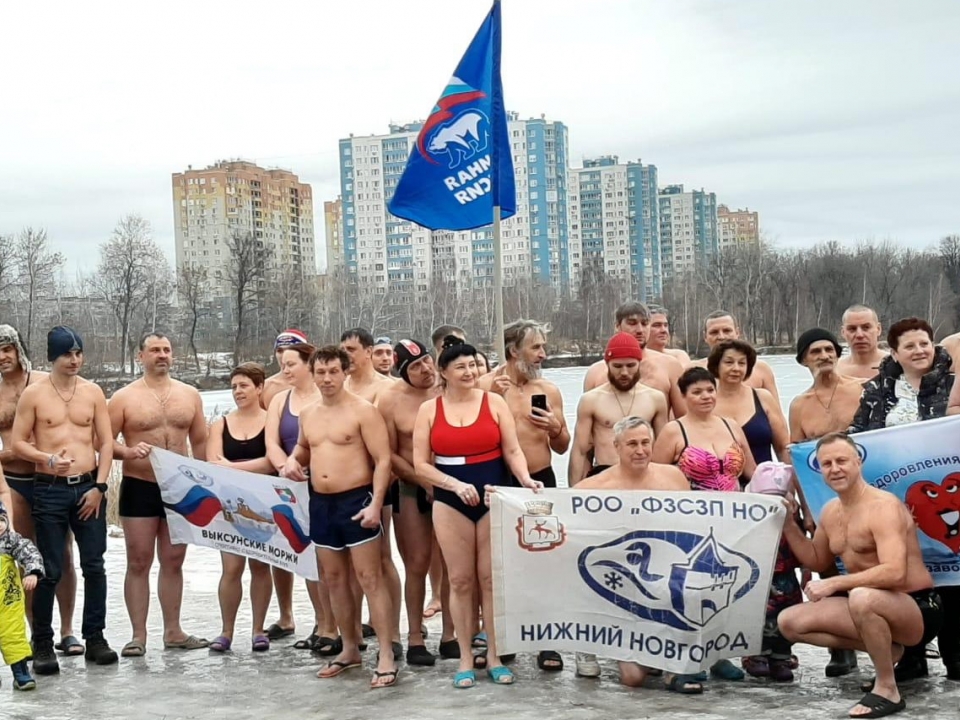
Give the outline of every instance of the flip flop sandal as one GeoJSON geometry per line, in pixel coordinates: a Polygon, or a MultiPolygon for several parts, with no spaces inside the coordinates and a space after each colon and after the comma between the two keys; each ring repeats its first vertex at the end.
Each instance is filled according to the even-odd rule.
{"type": "Polygon", "coordinates": [[[374,676],[370,685],[371,689],[380,689],[390,687],[396,685],[399,669],[391,671],[374,671],[374,676]],[[378,682],[384,678],[388,678],[388,682],[378,682]]]}
{"type": "Polygon", "coordinates": [[[58,643],[55,645],[55,649],[61,651],[62,655],[66,657],[70,657],[83,655],[85,652],[85,647],[77,637],[71,635],[64,638],[58,643]]]}
{"type": "Polygon", "coordinates": [[[295,628],[282,628],[279,624],[275,623],[269,626],[266,631],[266,637],[270,640],[278,640],[293,635],[295,632],[295,628]]]}
{"type": "Polygon", "coordinates": [[[264,635],[256,635],[252,641],[252,652],[267,652],[270,648],[270,641],[268,637],[264,635]]]}
{"type": "Polygon", "coordinates": [[[228,638],[225,636],[219,636],[210,643],[209,648],[210,651],[220,653],[224,653],[230,651],[232,644],[232,639],[228,638]]]}
{"type": "Polygon", "coordinates": [[[474,687],[476,684],[476,676],[475,672],[471,670],[456,672],[453,682],[453,686],[458,689],[466,689],[474,687]]]}
{"type": "Polygon", "coordinates": [[[316,641],[311,649],[312,653],[322,657],[330,657],[335,656],[341,653],[343,649],[342,638],[333,638],[325,636],[320,636],[316,641]]]}
{"type": "Polygon", "coordinates": [[[323,668],[317,672],[317,677],[321,679],[330,679],[338,676],[351,669],[362,667],[362,662],[357,662],[349,663],[341,661],[332,661],[323,668]],[[334,672],[326,672],[332,670],[334,672]]]}
{"type": "Polygon", "coordinates": [[[669,691],[681,694],[703,694],[703,687],[700,681],[696,679],[698,675],[690,675],[676,674],[665,684],[665,688],[669,691]]]}
{"type": "Polygon", "coordinates": [[[511,670],[504,666],[498,666],[487,670],[487,674],[494,683],[500,685],[509,685],[514,683],[515,677],[511,670]]]}
{"type": "Polygon", "coordinates": [[[870,712],[866,714],[851,716],[857,718],[879,718],[888,716],[904,710],[906,706],[905,700],[902,699],[896,703],[888,699],[873,693],[867,693],[859,702],[858,704],[868,708],[870,712]]]}
{"type": "Polygon", "coordinates": [[[442,608],[432,607],[428,606],[423,613],[423,619],[430,619],[442,613],[442,608]]]}
{"type": "Polygon", "coordinates": [[[144,643],[138,640],[132,640],[124,645],[120,653],[121,657],[143,657],[146,653],[146,648],[144,643]]]}
{"type": "Polygon", "coordinates": [[[181,641],[169,642],[164,640],[164,649],[172,649],[193,650],[207,648],[210,643],[206,639],[198,638],[190,634],[188,637],[181,641]]]}
{"type": "Polygon", "coordinates": [[[558,672],[563,670],[563,660],[559,653],[555,651],[539,651],[537,658],[537,665],[542,670],[550,672],[558,672]]]}
{"type": "Polygon", "coordinates": [[[438,646],[440,656],[444,659],[460,659],[461,655],[458,641],[455,639],[445,641],[441,641],[438,646]]]}

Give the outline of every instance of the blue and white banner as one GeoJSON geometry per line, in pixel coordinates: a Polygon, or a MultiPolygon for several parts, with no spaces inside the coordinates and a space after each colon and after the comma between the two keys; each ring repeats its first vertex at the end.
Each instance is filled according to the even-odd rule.
{"type": "MultiPolygon", "coordinates": [[[[856,443],[863,463],[863,476],[869,484],[892,493],[904,501],[911,510],[917,525],[923,557],[937,585],[960,585],[960,459],[960,417],[949,417],[861,433],[851,436],[856,443]]],[[[818,518],[824,505],[836,496],[824,482],[816,458],[814,440],[790,447],[794,467],[813,515],[818,518]]]]}
{"type": "Polygon", "coordinates": [[[150,458],[163,500],[172,543],[200,545],[258,560],[295,573],[310,580],[318,580],[317,557],[309,536],[309,499],[307,483],[260,475],[207,463],[153,447],[150,458]]]}
{"type": "Polygon", "coordinates": [[[785,512],[781,498],[743,493],[723,493],[549,490],[536,494],[524,489],[498,489],[491,506],[491,533],[496,637],[500,654],[545,650],[578,651],[680,673],[696,672],[723,658],[759,654],[767,599],[785,512]]]}

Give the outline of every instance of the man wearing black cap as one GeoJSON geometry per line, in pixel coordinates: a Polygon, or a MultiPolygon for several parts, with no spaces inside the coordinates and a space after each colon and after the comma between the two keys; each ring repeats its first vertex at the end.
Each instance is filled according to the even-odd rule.
{"type": "MultiPolygon", "coordinates": [[[[819,438],[831,433],[847,431],[859,407],[863,384],[858,379],[841,375],[838,370],[838,362],[842,349],[836,336],[822,328],[813,328],[802,333],[798,339],[796,361],[807,367],[813,376],[813,383],[809,389],[795,397],[790,406],[789,415],[791,442],[796,443],[819,438]]],[[[831,659],[824,670],[828,677],[845,676],[857,666],[856,653],[851,650],[831,649],[831,659]]]]}
{"type": "Polygon", "coordinates": [[[12,436],[14,453],[33,463],[36,471],[33,514],[38,547],[44,559],[45,573],[34,594],[33,615],[34,669],[38,675],[60,672],[54,651],[52,617],[55,590],[62,573],[66,528],[72,530],[77,541],[84,584],[84,601],[82,634],[87,643],[85,656],[99,665],[114,664],[118,657],[104,638],[107,585],[103,557],[106,550],[106,500],[107,482],[113,458],[113,438],[105,397],[100,387],[78,376],[83,364],[83,346],[81,337],[71,328],[57,325],[47,335],[47,356],[53,368],[46,381],[28,386],[19,400],[12,436]]]}

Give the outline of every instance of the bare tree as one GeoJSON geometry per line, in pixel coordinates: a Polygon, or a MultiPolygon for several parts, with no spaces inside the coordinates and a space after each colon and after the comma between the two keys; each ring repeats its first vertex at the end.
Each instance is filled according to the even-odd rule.
{"type": "Polygon", "coordinates": [[[233,351],[234,365],[241,362],[242,347],[248,318],[262,304],[261,299],[266,290],[268,267],[271,254],[271,249],[249,232],[234,232],[227,240],[228,256],[226,275],[231,291],[231,300],[236,328],[233,340],[233,351]]]}
{"type": "Polygon", "coordinates": [[[94,282],[99,294],[111,305],[118,324],[119,338],[119,363],[121,372],[126,372],[128,354],[133,361],[131,330],[136,313],[153,302],[155,308],[161,275],[169,275],[169,266],[160,248],[153,240],[149,223],[139,215],[128,215],[121,219],[113,231],[112,236],[100,245],[100,260],[94,282]]]}
{"type": "Polygon", "coordinates": [[[29,227],[22,230],[17,239],[14,254],[19,273],[18,283],[27,306],[27,318],[25,336],[27,348],[33,349],[34,327],[38,309],[38,302],[44,294],[52,291],[54,285],[56,272],[65,262],[64,256],[58,252],[51,252],[48,248],[46,230],[29,227]]]}
{"type": "Polygon", "coordinates": [[[203,300],[206,294],[207,272],[203,266],[190,263],[183,263],[180,268],[178,274],[178,297],[181,316],[185,321],[188,344],[193,357],[196,370],[200,371],[199,353],[196,344],[196,335],[201,313],[203,300]]]}

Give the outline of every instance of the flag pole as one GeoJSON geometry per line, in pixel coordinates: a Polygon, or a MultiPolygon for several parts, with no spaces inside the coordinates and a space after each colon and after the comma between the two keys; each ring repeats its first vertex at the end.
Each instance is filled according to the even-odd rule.
{"type": "Polygon", "coordinates": [[[493,207],[493,232],[494,266],[495,314],[496,327],[495,346],[498,358],[498,362],[502,364],[506,362],[504,347],[504,324],[501,243],[501,207],[496,203],[493,207]]]}

